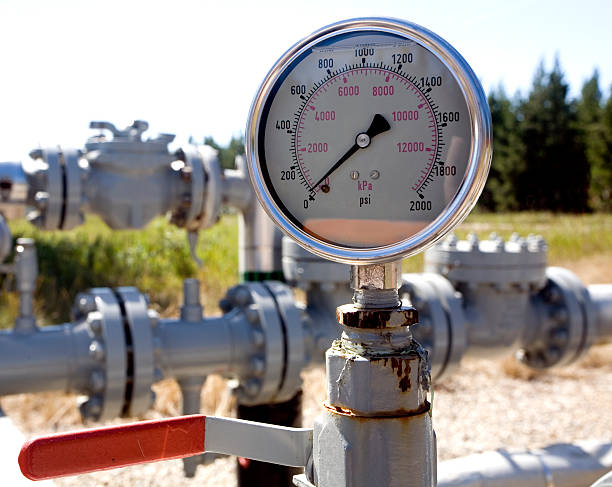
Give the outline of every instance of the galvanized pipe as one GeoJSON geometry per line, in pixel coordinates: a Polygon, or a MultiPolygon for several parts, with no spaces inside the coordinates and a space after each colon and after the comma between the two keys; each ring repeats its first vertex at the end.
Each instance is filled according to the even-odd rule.
{"type": "Polygon", "coordinates": [[[28,333],[18,333],[6,330],[0,331],[0,395],[41,392],[56,390],[81,393],[87,390],[90,373],[97,365],[95,359],[90,355],[89,348],[91,340],[87,327],[80,325],[65,324],[57,326],[50,326],[28,333]]]}
{"type": "Polygon", "coordinates": [[[16,280],[16,286],[19,297],[19,313],[15,323],[14,331],[26,333],[36,330],[36,319],[34,315],[34,295],[38,273],[38,268],[37,257],[34,240],[27,238],[21,238],[17,240],[15,263],[14,269],[16,280]]]}
{"type": "Polygon", "coordinates": [[[206,376],[212,374],[240,373],[248,369],[250,353],[253,348],[252,334],[251,328],[243,315],[237,312],[231,312],[221,317],[207,318],[198,323],[184,321],[173,319],[160,319],[156,333],[156,337],[159,341],[159,354],[158,363],[165,377],[180,378],[206,376]]]}
{"type": "Polygon", "coordinates": [[[595,284],[587,287],[588,292],[596,310],[596,318],[597,340],[601,342],[612,340],[612,284],[595,284]]]}
{"type": "Polygon", "coordinates": [[[555,444],[542,449],[509,451],[502,449],[445,461],[438,464],[438,487],[582,487],[590,485],[612,468],[612,443],[590,441],[574,444],[555,444]]]}

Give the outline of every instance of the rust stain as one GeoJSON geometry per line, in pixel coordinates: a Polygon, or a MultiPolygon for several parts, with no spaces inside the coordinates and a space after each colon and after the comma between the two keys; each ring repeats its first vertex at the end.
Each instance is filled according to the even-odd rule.
{"type": "Polygon", "coordinates": [[[339,323],[350,327],[379,329],[391,327],[405,326],[409,326],[418,322],[418,313],[413,307],[401,307],[390,309],[368,309],[358,308],[351,304],[338,307],[336,311],[336,318],[339,323]]]}
{"type": "MultiPolygon", "coordinates": [[[[410,373],[411,371],[410,358],[391,358],[391,368],[396,374],[399,380],[399,384],[398,385],[402,392],[408,391],[411,387],[410,373]]],[[[384,366],[388,365],[387,364],[387,359],[385,359],[384,366]]]]}
{"type": "Polygon", "coordinates": [[[431,407],[429,402],[425,401],[420,407],[413,409],[401,409],[384,413],[385,414],[371,415],[365,415],[355,410],[338,406],[331,405],[324,403],[325,408],[332,413],[353,418],[357,420],[366,421],[376,419],[388,419],[406,417],[411,417],[429,413],[431,407]]]}
{"type": "Polygon", "coordinates": [[[409,358],[397,357],[386,358],[378,357],[373,357],[369,359],[372,362],[382,361],[384,368],[388,366],[390,361],[390,367],[397,376],[399,380],[398,385],[399,389],[403,392],[407,392],[411,387],[410,372],[411,374],[411,360],[417,359],[416,355],[412,354],[407,357],[409,358]]]}

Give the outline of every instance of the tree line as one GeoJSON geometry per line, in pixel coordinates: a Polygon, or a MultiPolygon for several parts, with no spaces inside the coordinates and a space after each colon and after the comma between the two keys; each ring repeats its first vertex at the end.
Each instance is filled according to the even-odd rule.
{"type": "Polygon", "coordinates": [[[603,97],[597,71],[584,83],[579,97],[571,100],[567,83],[557,58],[551,71],[547,72],[542,62],[537,69],[529,93],[524,97],[518,94],[510,99],[501,86],[491,92],[488,97],[493,126],[493,157],[490,175],[479,203],[481,208],[492,211],[546,210],[558,212],[612,211],[612,96],[603,97]]]}
{"type": "MultiPolygon", "coordinates": [[[[584,83],[579,97],[572,100],[558,58],[548,72],[542,61],[537,69],[530,90],[525,97],[520,92],[509,98],[501,84],[488,95],[493,127],[493,160],[488,180],[479,202],[479,208],[490,211],[516,211],[533,210],[576,213],[595,211],[612,211],[612,89],[605,100],[599,85],[598,70],[584,83]]],[[[203,142],[219,149],[222,167],[233,168],[235,154],[244,154],[244,136],[233,136],[227,147],[222,147],[209,136],[203,142]]]]}

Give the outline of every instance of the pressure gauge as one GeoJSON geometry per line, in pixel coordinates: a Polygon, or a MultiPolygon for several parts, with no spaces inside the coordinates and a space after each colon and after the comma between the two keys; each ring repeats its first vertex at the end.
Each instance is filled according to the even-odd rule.
{"type": "Polygon", "coordinates": [[[370,18],[343,21],[321,29],[295,45],[280,58],[263,81],[251,108],[247,129],[247,156],[250,174],[259,200],[276,224],[309,251],[332,260],[353,264],[392,261],[415,253],[434,243],[460,222],[474,205],[485,183],[491,156],[491,121],[485,95],[474,73],[457,51],[437,35],[415,24],[393,19],[370,18]]]}

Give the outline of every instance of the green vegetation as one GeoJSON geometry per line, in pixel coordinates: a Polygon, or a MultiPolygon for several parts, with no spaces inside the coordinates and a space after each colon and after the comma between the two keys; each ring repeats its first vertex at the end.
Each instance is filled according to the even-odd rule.
{"type": "MultiPolygon", "coordinates": [[[[184,231],[169,224],[162,218],[156,220],[142,231],[111,231],[98,219],[90,217],[84,225],[70,232],[41,232],[25,222],[15,222],[10,225],[14,238],[25,236],[35,238],[39,261],[39,278],[37,296],[37,314],[43,322],[52,323],[69,320],[72,303],[77,292],[93,287],[135,286],[150,296],[151,302],[159,305],[162,312],[175,313],[182,296],[182,279],[189,277],[200,277],[206,298],[205,305],[214,307],[227,288],[237,282],[237,226],[235,216],[225,216],[215,227],[201,233],[196,254],[204,261],[204,268],[198,269],[190,255],[184,231]]],[[[17,300],[12,294],[2,293],[0,297],[0,326],[10,326],[13,322],[17,300]]],[[[10,285],[11,277],[4,283],[10,285]]]]}
{"type": "MultiPolygon", "coordinates": [[[[201,279],[205,306],[208,313],[216,311],[216,303],[224,294],[227,288],[238,281],[237,224],[235,215],[226,215],[217,225],[201,233],[197,252],[205,264],[201,270],[191,260],[184,232],[167,223],[164,219],[157,219],[143,231],[126,231],[112,232],[98,219],[91,218],[82,226],[70,232],[42,232],[23,222],[13,222],[11,226],[14,237],[26,236],[36,238],[40,272],[38,285],[36,311],[41,323],[57,323],[69,320],[71,307],[77,293],[90,287],[131,285],[148,294],[161,313],[176,316],[182,295],[182,278],[197,277],[201,279]]],[[[544,236],[549,243],[549,263],[553,265],[599,254],[610,253],[612,248],[612,215],[598,214],[576,215],[541,213],[474,213],[456,232],[462,239],[470,232],[475,232],[484,239],[493,231],[507,239],[514,230],[523,236],[534,233],[544,236]]],[[[17,299],[14,293],[2,292],[0,296],[0,327],[12,326],[17,306],[17,299]]],[[[405,272],[420,272],[424,266],[421,254],[404,261],[405,272]]],[[[9,288],[12,281],[9,277],[4,284],[9,288]]]]}

